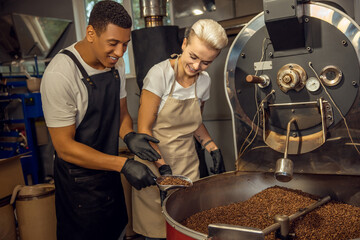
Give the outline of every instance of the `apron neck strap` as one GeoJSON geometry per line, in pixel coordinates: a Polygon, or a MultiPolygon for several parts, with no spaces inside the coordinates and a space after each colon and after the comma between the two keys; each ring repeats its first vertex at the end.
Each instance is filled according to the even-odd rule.
{"type": "MultiPolygon", "coordinates": [[[[177,54],[177,57],[175,61],[174,72],[174,82],[173,82],[169,95],[171,98],[172,96],[176,82],[177,75],[178,71],[178,62],[181,55],[180,53],[178,56],[177,54]]],[[[197,79],[198,77],[199,76],[195,77],[195,97],[197,100],[197,89],[196,87],[197,83],[197,79]]]]}

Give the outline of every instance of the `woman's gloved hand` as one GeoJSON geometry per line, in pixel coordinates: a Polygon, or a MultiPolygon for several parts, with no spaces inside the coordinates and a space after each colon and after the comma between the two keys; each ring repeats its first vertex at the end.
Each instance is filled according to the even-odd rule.
{"type": "Polygon", "coordinates": [[[146,134],[142,134],[133,132],[129,132],[129,133],[125,135],[124,139],[123,139],[127,146],[129,150],[140,158],[144,160],[147,160],[152,162],[157,160],[161,158],[160,154],[150,145],[149,141],[153,142],[154,143],[159,143],[159,140],[153,137],[146,134]]]}
{"type": "Polygon", "coordinates": [[[162,175],[172,175],[172,171],[169,165],[165,164],[159,167],[159,173],[162,175]]]}
{"type": "Polygon", "coordinates": [[[214,174],[219,174],[225,172],[225,168],[223,160],[223,157],[221,153],[220,149],[217,149],[210,152],[210,153],[213,160],[213,167],[210,167],[210,172],[214,174]]]}
{"type": "Polygon", "coordinates": [[[138,190],[156,184],[155,181],[156,177],[152,171],[145,165],[133,159],[129,158],[130,159],[127,159],[121,171],[121,172],[126,178],[130,184],[138,190]]]}

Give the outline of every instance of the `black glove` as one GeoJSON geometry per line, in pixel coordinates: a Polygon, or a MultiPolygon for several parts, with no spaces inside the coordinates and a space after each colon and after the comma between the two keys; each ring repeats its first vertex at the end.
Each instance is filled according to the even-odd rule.
{"type": "Polygon", "coordinates": [[[150,145],[149,141],[153,142],[154,143],[160,143],[158,142],[160,141],[153,137],[146,134],[142,134],[133,132],[129,132],[129,133],[125,135],[124,139],[123,139],[127,146],[129,150],[140,158],[144,160],[147,160],[152,162],[157,160],[161,158],[160,154],[150,145]]]}
{"type": "Polygon", "coordinates": [[[165,164],[159,167],[159,172],[162,176],[165,175],[172,175],[172,171],[169,165],[165,164]]]}
{"type": "Polygon", "coordinates": [[[215,167],[210,167],[210,172],[214,174],[219,174],[225,172],[225,168],[223,160],[223,157],[221,153],[220,149],[217,149],[210,152],[210,153],[213,160],[213,166],[215,167]]]}
{"type": "Polygon", "coordinates": [[[121,171],[124,175],[130,184],[138,190],[147,187],[151,185],[156,185],[155,181],[156,177],[150,169],[145,165],[139,162],[129,158],[130,159],[127,159],[121,171]]]}

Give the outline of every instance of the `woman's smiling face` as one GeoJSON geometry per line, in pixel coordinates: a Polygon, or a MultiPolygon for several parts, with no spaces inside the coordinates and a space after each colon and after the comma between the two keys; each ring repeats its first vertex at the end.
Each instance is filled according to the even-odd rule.
{"type": "Polygon", "coordinates": [[[215,49],[208,46],[204,41],[199,39],[196,35],[192,36],[190,42],[186,37],[184,40],[182,46],[183,53],[181,58],[182,66],[184,69],[185,74],[189,76],[193,76],[197,74],[202,71],[206,70],[212,62],[213,62],[220,52],[220,50],[215,49]]]}

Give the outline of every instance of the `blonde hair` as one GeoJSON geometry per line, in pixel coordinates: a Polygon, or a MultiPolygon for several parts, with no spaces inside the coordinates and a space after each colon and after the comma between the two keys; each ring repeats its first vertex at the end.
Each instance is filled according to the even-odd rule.
{"type": "Polygon", "coordinates": [[[212,48],[219,50],[220,50],[226,46],[228,42],[228,39],[224,29],[220,24],[215,21],[211,19],[201,19],[194,23],[190,29],[189,28],[185,36],[188,40],[188,43],[190,43],[192,36],[196,36],[207,44],[212,48]]]}

